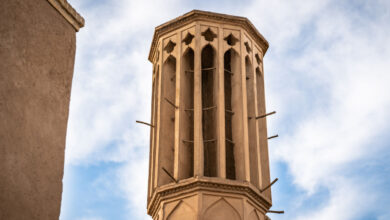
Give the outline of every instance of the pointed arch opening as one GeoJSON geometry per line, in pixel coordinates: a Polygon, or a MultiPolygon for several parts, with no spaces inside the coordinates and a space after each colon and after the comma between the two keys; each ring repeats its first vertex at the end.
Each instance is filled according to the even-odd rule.
{"type": "Polygon", "coordinates": [[[265,113],[264,102],[264,81],[263,76],[259,67],[257,67],[256,70],[256,82],[257,102],[258,114],[260,115],[265,113]]]}
{"type": "Polygon", "coordinates": [[[175,108],[171,103],[175,103],[176,89],[176,58],[170,55],[166,60],[163,65],[161,79],[161,94],[159,100],[161,108],[159,113],[165,117],[160,117],[159,159],[159,177],[158,186],[163,185],[174,181],[163,171],[163,168],[173,175],[174,171],[174,141],[175,127],[174,123],[175,119],[175,108]]]}
{"type": "Polygon", "coordinates": [[[181,105],[180,118],[180,146],[181,146],[179,158],[179,179],[183,179],[188,178],[193,176],[194,172],[194,146],[193,142],[194,138],[194,53],[193,49],[189,47],[185,52],[182,58],[182,70],[180,80],[180,101],[181,105]]]}
{"type": "Polygon", "coordinates": [[[217,117],[216,113],[217,93],[217,86],[216,63],[215,49],[209,44],[202,49],[201,56],[201,64],[202,72],[201,70],[202,88],[202,129],[204,152],[204,176],[216,177],[217,175],[217,117]]]}
{"type": "Polygon", "coordinates": [[[231,179],[236,179],[241,180],[245,179],[244,172],[245,174],[245,161],[243,147],[243,124],[241,116],[243,110],[242,103],[242,80],[240,60],[240,55],[233,49],[228,49],[224,55],[224,73],[225,117],[225,133],[226,171],[226,178],[231,179]]]}
{"type": "Polygon", "coordinates": [[[246,56],[245,59],[246,81],[247,101],[248,125],[248,136],[249,146],[250,156],[250,177],[251,181],[255,186],[259,187],[259,180],[258,157],[256,125],[255,95],[254,78],[255,76],[253,72],[253,67],[251,62],[248,56],[246,56]]]}

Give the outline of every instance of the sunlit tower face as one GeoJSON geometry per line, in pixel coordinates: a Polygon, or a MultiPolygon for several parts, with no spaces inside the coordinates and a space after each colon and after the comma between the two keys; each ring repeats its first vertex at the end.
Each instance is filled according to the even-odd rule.
{"type": "Polygon", "coordinates": [[[149,177],[148,198],[148,213],[155,219],[222,219],[226,220],[251,219],[267,219],[266,214],[271,206],[270,175],[269,168],[264,87],[263,57],[269,44],[246,18],[201,11],[192,11],[184,15],[157,27],[153,39],[149,59],[153,64],[153,79],[149,177]]]}

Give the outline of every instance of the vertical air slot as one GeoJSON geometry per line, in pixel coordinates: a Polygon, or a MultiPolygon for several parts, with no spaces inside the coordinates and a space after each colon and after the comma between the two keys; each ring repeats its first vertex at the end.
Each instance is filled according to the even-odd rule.
{"type": "Polygon", "coordinates": [[[174,181],[167,175],[163,169],[167,170],[170,174],[174,174],[174,141],[175,127],[174,123],[175,119],[175,107],[173,103],[175,103],[176,80],[171,80],[175,78],[176,70],[176,60],[174,56],[169,56],[163,65],[162,77],[161,84],[161,95],[159,101],[161,105],[161,115],[164,117],[160,117],[161,122],[160,131],[160,145],[159,154],[160,166],[158,171],[159,173],[159,185],[163,185],[169,183],[174,181]]]}
{"type": "Polygon", "coordinates": [[[179,179],[183,179],[188,178],[193,176],[194,172],[194,52],[189,46],[183,55],[182,62],[182,70],[180,78],[180,92],[181,90],[180,99],[181,106],[180,115],[180,143],[179,170],[179,179]]]}
{"type": "Polygon", "coordinates": [[[250,156],[250,180],[255,186],[259,187],[259,174],[257,157],[258,153],[257,144],[256,123],[255,98],[254,77],[253,71],[253,67],[250,60],[247,55],[245,59],[246,80],[247,102],[248,124],[248,136],[250,156]]]}
{"type": "Polygon", "coordinates": [[[203,48],[201,55],[201,65],[202,69],[201,73],[202,85],[202,132],[203,136],[204,156],[204,175],[207,176],[213,177],[217,176],[217,154],[216,145],[217,147],[216,136],[217,131],[216,110],[216,90],[217,86],[216,71],[215,51],[211,45],[208,45],[203,48]]]}
{"type": "Polygon", "coordinates": [[[232,58],[234,51],[231,49],[224,54],[224,81],[225,103],[225,135],[226,139],[225,143],[226,155],[226,178],[231,179],[236,179],[235,167],[234,150],[235,145],[234,143],[233,136],[232,121],[234,114],[232,106],[232,78],[234,73],[232,71],[232,58]]]}

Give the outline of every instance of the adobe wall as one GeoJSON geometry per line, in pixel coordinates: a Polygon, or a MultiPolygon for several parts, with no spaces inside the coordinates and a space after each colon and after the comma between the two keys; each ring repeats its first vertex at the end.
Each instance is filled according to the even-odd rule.
{"type": "Polygon", "coordinates": [[[47,0],[13,0],[11,1],[0,1],[0,219],[58,219],[60,213],[64,159],[65,141],[69,108],[71,86],[73,74],[76,37],[74,28],[47,0]]]}

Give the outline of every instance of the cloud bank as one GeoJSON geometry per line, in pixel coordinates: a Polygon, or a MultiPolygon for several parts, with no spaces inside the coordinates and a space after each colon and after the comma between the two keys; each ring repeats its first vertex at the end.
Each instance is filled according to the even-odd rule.
{"type": "MultiPolygon", "coordinates": [[[[279,112],[276,116],[269,117],[269,134],[279,133],[280,138],[270,141],[271,174],[281,179],[282,185],[274,187],[274,207],[287,210],[285,216],[272,216],[272,219],[338,219],[342,220],[371,219],[386,219],[390,218],[389,205],[390,163],[387,159],[390,154],[388,137],[390,113],[389,65],[390,55],[390,4],[386,1],[311,1],[307,0],[287,1],[244,1],[238,8],[230,1],[208,3],[204,1],[195,2],[171,0],[165,1],[81,1],[71,0],[71,4],[86,18],[86,27],[78,33],[76,62],[71,101],[66,153],[66,167],[70,170],[91,166],[116,166],[109,172],[101,172],[95,177],[111,183],[104,190],[113,192],[125,201],[125,219],[150,219],[146,214],[146,196],[148,157],[149,129],[134,123],[136,119],[148,121],[150,117],[151,78],[152,69],[147,57],[154,27],[194,8],[244,16],[249,18],[270,43],[270,48],[265,57],[267,108],[279,112]]],[[[90,211],[77,213],[78,219],[110,219],[108,214],[102,217],[92,206],[90,211]]],[[[68,216],[63,212],[78,212],[62,206],[62,216],[68,216]]],[[[71,193],[79,186],[67,187],[64,193],[71,193]]],[[[70,173],[65,173],[64,184],[70,183],[70,173]]],[[[64,197],[64,204],[69,204],[74,197],[64,197]]]]}

